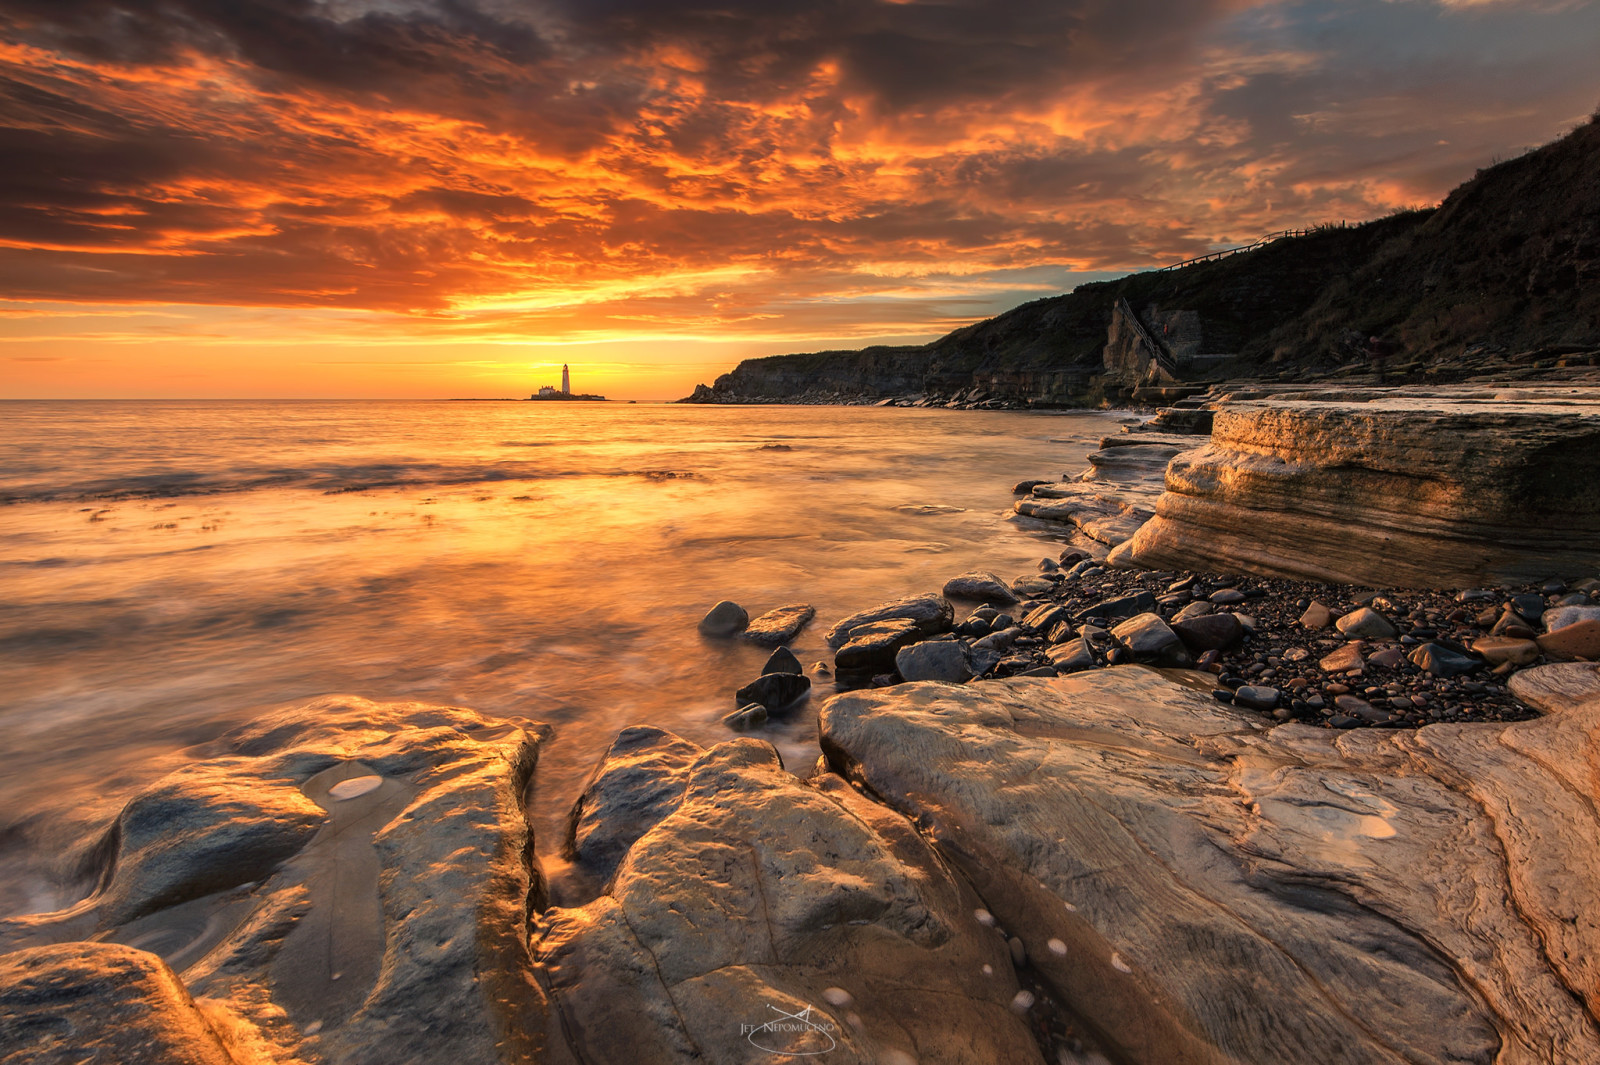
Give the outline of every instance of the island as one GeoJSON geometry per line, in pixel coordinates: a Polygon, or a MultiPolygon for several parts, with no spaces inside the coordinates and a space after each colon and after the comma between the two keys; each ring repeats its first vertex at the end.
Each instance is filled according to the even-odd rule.
{"type": "Polygon", "coordinates": [[[546,401],[607,401],[605,396],[590,394],[574,394],[571,390],[569,365],[563,364],[561,385],[559,389],[548,385],[539,387],[538,391],[528,397],[529,400],[546,401]]]}

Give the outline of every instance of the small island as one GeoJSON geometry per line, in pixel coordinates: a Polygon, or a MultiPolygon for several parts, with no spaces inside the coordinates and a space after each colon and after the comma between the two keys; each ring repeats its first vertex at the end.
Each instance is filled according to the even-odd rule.
{"type": "Polygon", "coordinates": [[[605,396],[589,394],[573,394],[571,390],[569,365],[563,364],[561,385],[559,389],[548,385],[540,387],[529,399],[543,401],[607,401],[605,396]]]}

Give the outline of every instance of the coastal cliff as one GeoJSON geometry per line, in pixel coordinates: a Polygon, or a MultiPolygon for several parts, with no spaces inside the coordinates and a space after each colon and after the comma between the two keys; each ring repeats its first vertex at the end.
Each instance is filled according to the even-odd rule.
{"type": "Polygon", "coordinates": [[[1207,381],[1240,376],[1305,382],[1372,370],[1399,380],[1459,380],[1490,373],[1527,373],[1569,365],[1594,365],[1600,354],[1600,123],[1599,116],[1559,140],[1479,172],[1433,209],[1406,211],[1355,226],[1331,225],[1271,241],[1252,251],[1079,287],[1069,294],[1033,301],[923,345],[775,356],[745,361],[709,386],[701,385],[683,402],[874,402],[895,398],[1043,406],[1085,405],[1140,383],[1116,358],[1109,332],[1121,300],[1180,366],[1176,380],[1207,381]]]}

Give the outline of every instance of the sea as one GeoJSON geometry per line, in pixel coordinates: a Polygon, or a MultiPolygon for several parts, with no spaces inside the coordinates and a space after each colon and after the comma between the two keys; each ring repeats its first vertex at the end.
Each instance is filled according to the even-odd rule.
{"type": "MultiPolygon", "coordinates": [[[[468,706],[488,715],[549,723],[530,810],[539,854],[555,863],[567,809],[618,729],[652,723],[706,746],[725,739],[735,689],[759,674],[768,649],[699,635],[696,623],[717,600],[733,599],[754,615],[786,604],[811,603],[818,618],[791,646],[804,664],[832,660],[822,636],[835,619],[895,597],[938,590],[949,576],[978,567],[1013,578],[1060,551],[1061,532],[1011,514],[1014,481],[1069,476],[1126,415],[1098,412],[987,412],[861,407],[504,402],[58,402],[0,401],[0,916],[57,910],[83,894],[59,869],[64,846],[110,820],[129,797],[232,727],[275,709],[331,693],[468,706]]],[[[802,775],[816,759],[815,708],[833,689],[824,681],[808,702],[759,730],[802,775]]]]}

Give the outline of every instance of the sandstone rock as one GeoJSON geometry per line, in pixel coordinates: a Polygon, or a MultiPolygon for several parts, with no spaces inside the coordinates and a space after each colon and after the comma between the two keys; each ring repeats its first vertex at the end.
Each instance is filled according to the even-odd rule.
{"type": "Polygon", "coordinates": [[[780,647],[772,652],[762,669],[762,674],[775,673],[803,673],[802,665],[796,656],[786,647],[780,647]]]}
{"type": "Polygon", "coordinates": [[[811,605],[797,604],[778,608],[761,615],[749,623],[742,634],[742,638],[762,645],[773,646],[790,643],[815,616],[815,610],[811,605]]]}
{"type": "Polygon", "coordinates": [[[801,674],[783,673],[771,673],[762,675],[735,693],[736,706],[743,707],[752,703],[760,704],[770,711],[778,711],[790,706],[809,692],[811,683],[809,678],[801,674]]]}
{"type": "Polygon", "coordinates": [[[1272,727],[1134,666],[1045,681],[1000,681],[958,688],[915,685],[836,698],[821,711],[821,736],[828,761],[921,825],[944,857],[971,880],[1000,924],[1024,940],[1030,962],[1063,1002],[1109,1042],[1113,1058],[1135,1065],[1197,1062],[1235,1065],[1600,1061],[1600,925],[1584,916],[1600,910],[1600,816],[1588,800],[1600,755],[1600,676],[1593,665],[1525,669],[1511,679],[1514,693],[1549,716],[1510,724],[1432,725],[1418,730],[1328,730],[1292,723],[1272,727]]]}
{"type": "Polygon", "coordinates": [[[1515,666],[1531,665],[1540,656],[1540,647],[1532,640],[1518,639],[1503,637],[1489,636],[1479,638],[1472,643],[1472,650],[1484,659],[1489,666],[1493,667],[1508,663],[1515,666]]]}
{"type": "Polygon", "coordinates": [[[547,909],[536,923],[532,945],[582,1061],[651,1065],[764,1061],[775,1052],[825,1054],[820,1060],[859,1063],[907,1061],[944,1065],[977,1061],[1041,1063],[1027,1024],[1007,1010],[1018,989],[1004,938],[973,919],[982,902],[946,871],[909,822],[859,795],[830,773],[804,783],[784,771],[774,749],[751,739],[714,746],[692,767],[680,806],[635,844],[605,894],[582,907],[547,909]],[[771,1043],[750,1039],[780,1011],[812,1022],[798,1031],[768,1031],[771,1043]]]}
{"type": "Polygon", "coordinates": [[[700,747],[668,731],[651,726],[635,726],[621,730],[596,765],[570,812],[562,856],[581,865],[585,874],[597,885],[607,881],[634,842],[675,808],[685,785],[687,768],[703,753],[700,747]]]}
{"type": "Polygon", "coordinates": [[[1583,621],[1600,620],[1600,606],[1567,606],[1548,611],[1542,618],[1548,632],[1555,632],[1561,629],[1583,621]]]}
{"type": "Polygon", "coordinates": [[[1145,613],[1125,621],[1110,630],[1112,635],[1139,661],[1171,666],[1185,667],[1193,664],[1183,642],[1157,613],[1145,613]]]}
{"type": "Polygon", "coordinates": [[[1064,605],[1053,603],[1047,603],[1028,613],[1023,620],[1023,625],[1040,632],[1048,632],[1057,625],[1068,618],[1068,613],[1064,605]]]}
{"type": "Polygon", "coordinates": [[[1175,620],[1172,629],[1191,653],[1198,654],[1212,650],[1225,650],[1238,644],[1244,636],[1244,628],[1233,614],[1212,614],[1175,620]]]}
{"type": "Polygon", "coordinates": [[[1070,525],[1089,539],[1112,546],[1124,543],[1154,514],[1153,505],[1160,492],[1159,480],[1141,489],[1127,484],[1118,485],[1074,482],[1035,485],[1031,495],[1016,502],[1013,508],[1017,514],[1039,520],[1070,525]]]}
{"type": "Polygon", "coordinates": [[[849,640],[853,629],[869,624],[894,619],[912,620],[921,635],[931,635],[950,630],[954,617],[953,606],[940,596],[927,595],[909,597],[883,604],[875,608],[852,615],[838,622],[827,634],[826,639],[829,647],[838,650],[849,640]]]}
{"type": "Polygon", "coordinates": [[[1461,654],[1438,643],[1430,642],[1418,646],[1408,656],[1411,662],[1419,668],[1435,676],[1450,677],[1472,672],[1483,667],[1483,661],[1473,656],[1461,654]]]}
{"type": "MultiPolygon", "coordinates": [[[[88,935],[144,944],[179,971],[196,997],[249,1004],[262,1044],[247,1060],[446,1061],[459,1065],[501,1063],[509,1058],[566,1060],[543,994],[531,978],[522,930],[529,901],[542,906],[543,886],[525,862],[530,837],[521,807],[538,749],[534,734],[461,709],[336,697],[262,717],[199,752],[194,763],[136,796],[99,850],[101,889],[73,911],[0,920],[0,944],[25,946],[88,935]],[[262,882],[228,888],[242,867],[218,853],[221,841],[237,834],[217,827],[238,819],[243,840],[267,834],[256,811],[268,811],[280,824],[287,858],[273,870],[257,866],[262,882]],[[321,827],[306,839],[300,803],[321,809],[321,827]]],[[[252,844],[253,855],[276,853],[252,844]]]]}
{"type": "Polygon", "coordinates": [[[1496,396],[1408,397],[1373,393],[1366,403],[1289,398],[1222,404],[1208,446],[1174,456],[1154,516],[1109,557],[1151,568],[1243,572],[1378,586],[1459,587],[1477,582],[1515,584],[1544,580],[1551,572],[1591,572],[1600,547],[1600,408],[1592,399],[1527,392],[1496,396]]]}
{"type": "Polygon", "coordinates": [[[1318,665],[1324,672],[1337,673],[1363,669],[1365,664],[1364,653],[1366,646],[1364,642],[1358,640],[1337,649],[1319,660],[1318,665]]]}
{"type": "Polygon", "coordinates": [[[1590,661],[1600,659],[1600,620],[1583,620],[1567,625],[1556,631],[1537,637],[1537,643],[1543,653],[1553,659],[1566,661],[1576,659],[1590,661]]]}
{"type": "Polygon", "coordinates": [[[905,681],[940,681],[960,684],[973,676],[969,654],[966,645],[958,641],[943,640],[914,644],[898,651],[895,658],[895,668],[905,681]]]}
{"type": "Polygon", "coordinates": [[[970,571],[952,578],[944,584],[943,593],[946,597],[972,599],[1003,602],[1015,602],[1017,598],[1006,583],[995,574],[985,571],[970,571]]]}
{"type": "Polygon", "coordinates": [[[1040,485],[1050,483],[1047,479],[1032,479],[1018,482],[1014,485],[1012,490],[1015,495],[1025,495],[1031,493],[1034,488],[1040,485]]]}
{"type": "Polygon", "coordinates": [[[18,1065],[233,1065],[236,1060],[171,969],[153,954],[112,943],[66,943],[0,955],[0,1060],[18,1065]]]}
{"type": "Polygon", "coordinates": [[[723,600],[715,604],[701,620],[698,627],[701,634],[717,637],[731,636],[745,627],[748,622],[748,613],[735,602],[723,600]]]}
{"type": "Polygon", "coordinates": [[[1376,611],[1368,607],[1362,607],[1341,617],[1335,622],[1335,626],[1340,633],[1351,639],[1390,639],[1397,635],[1397,630],[1389,621],[1376,611]]]}

